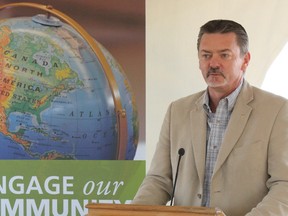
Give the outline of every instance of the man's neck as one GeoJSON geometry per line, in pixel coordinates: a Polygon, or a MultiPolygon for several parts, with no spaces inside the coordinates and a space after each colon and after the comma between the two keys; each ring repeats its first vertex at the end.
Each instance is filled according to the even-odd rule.
{"type": "Polygon", "coordinates": [[[212,112],[215,113],[219,103],[221,99],[222,99],[228,96],[238,88],[242,82],[242,78],[235,87],[230,89],[226,89],[214,87],[208,87],[209,102],[209,106],[212,112]]]}
{"type": "Polygon", "coordinates": [[[209,106],[212,112],[215,113],[219,103],[221,99],[222,99],[229,95],[230,94],[225,95],[227,94],[222,94],[212,91],[208,90],[209,96],[209,106]]]}

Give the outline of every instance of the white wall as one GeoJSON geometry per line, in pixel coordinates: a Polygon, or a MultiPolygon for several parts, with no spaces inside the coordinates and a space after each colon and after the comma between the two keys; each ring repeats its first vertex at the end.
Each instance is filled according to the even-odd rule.
{"type": "Polygon", "coordinates": [[[146,0],[146,150],[147,168],[149,168],[158,138],[161,125],[167,108],[170,102],[176,99],[198,91],[206,87],[198,67],[198,63],[196,47],[197,36],[200,26],[209,20],[219,18],[235,20],[243,25],[246,29],[250,38],[250,48],[252,59],[247,71],[246,78],[250,83],[260,87],[269,66],[282,47],[287,42],[288,34],[288,30],[287,26],[288,20],[288,1],[286,0],[218,0],[146,0]]]}

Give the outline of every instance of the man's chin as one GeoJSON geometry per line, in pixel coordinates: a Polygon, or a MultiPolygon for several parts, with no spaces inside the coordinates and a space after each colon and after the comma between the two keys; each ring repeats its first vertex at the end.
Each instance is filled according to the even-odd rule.
{"type": "Polygon", "coordinates": [[[222,82],[218,81],[208,81],[206,82],[208,86],[208,87],[215,88],[222,87],[226,85],[226,81],[220,81],[222,82]]]}

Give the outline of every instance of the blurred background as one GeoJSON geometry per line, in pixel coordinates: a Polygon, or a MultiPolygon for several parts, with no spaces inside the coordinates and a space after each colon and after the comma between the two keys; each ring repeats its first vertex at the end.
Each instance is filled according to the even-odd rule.
{"type": "MultiPolygon", "coordinates": [[[[31,2],[46,5],[50,5],[54,8],[64,13],[73,19],[78,23],[92,36],[106,48],[115,58],[120,64],[124,70],[130,82],[136,101],[138,111],[139,127],[139,143],[135,159],[140,160],[145,159],[145,72],[145,0],[57,0],[31,0],[27,1],[11,0],[0,0],[1,5],[20,2],[31,2]]],[[[20,7],[5,9],[0,12],[0,19],[19,16],[33,16],[45,12],[37,9],[20,7]]]]}

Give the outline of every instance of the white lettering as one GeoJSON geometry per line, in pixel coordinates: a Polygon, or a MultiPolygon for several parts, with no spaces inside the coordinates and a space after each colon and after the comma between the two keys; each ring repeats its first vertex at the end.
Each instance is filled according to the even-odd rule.
{"type": "Polygon", "coordinates": [[[72,180],[70,181],[74,180],[74,177],[72,176],[64,176],[63,179],[63,194],[72,195],[74,194],[74,191],[72,190],[69,191],[68,188],[73,188],[74,184],[73,186],[73,183],[68,183],[68,181],[72,180]]]}
{"type": "Polygon", "coordinates": [[[37,207],[37,204],[36,204],[34,199],[27,199],[26,202],[26,215],[43,215],[48,216],[50,215],[49,210],[49,199],[42,199],[39,205],[39,207],[37,207]]]}
{"type": "Polygon", "coordinates": [[[97,193],[97,195],[102,195],[100,194],[104,193],[104,195],[108,195],[111,191],[110,192],[109,187],[111,182],[109,181],[103,190],[101,190],[103,186],[103,181],[100,182],[96,185],[99,186],[97,193]]]}
{"type": "Polygon", "coordinates": [[[93,191],[95,187],[95,183],[92,181],[87,182],[84,186],[83,191],[84,195],[90,195],[93,191]],[[90,190],[87,189],[90,188],[90,190]]]}
{"type": "Polygon", "coordinates": [[[6,194],[6,176],[2,176],[2,184],[0,186],[0,194],[6,194]]]}
{"type": "Polygon", "coordinates": [[[59,177],[57,176],[51,176],[49,177],[45,180],[44,185],[45,189],[49,194],[56,195],[60,193],[60,185],[58,184],[52,183],[52,188],[55,190],[51,190],[49,186],[49,183],[54,180],[59,180],[59,177]]]}
{"type": "Polygon", "coordinates": [[[23,180],[23,176],[16,176],[12,177],[9,181],[9,187],[10,191],[14,194],[23,194],[24,192],[24,185],[20,183],[16,184],[18,190],[15,189],[13,185],[14,185],[14,181],[19,180],[23,180]]]}
{"type": "Polygon", "coordinates": [[[72,201],[71,199],[71,215],[87,215],[88,213],[88,209],[85,208],[85,206],[90,202],[87,200],[83,200],[83,202],[84,203],[80,204],[79,200],[77,200],[73,199],[72,201]]]}
{"type": "Polygon", "coordinates": [[[37,191],[39,195],[40,194],[43,194],[43,192],[40,185],[37,177],[36,176],[32,176],[26,191],[26,194],[30,194],[32,190],[33,191],[37,191]]]}
{"type": "Polygon", "coordinates": [[[97,183],[92,181],[89,181],[84,185],[83,189],[83,193],[84,195],[88,195],[92,194],[95,189],[96,195],[107,195],[111,193],[112,190],[113,197],[117,193],[120,187],[124,185],[124,181],[119,181],[121,182],[116,181],[112,183],[111,181],[106,182],[106,183],[103,181],[101,181],[97,183]]]}
{"type": "MultiPolygon", "coordinates": [[[[0,185],[0,195],[3,194],[18,194],[16,195],[25,194],[30,194],[34,192],[38,194],[44,194],[44,192],[51,195],[57,195],[61,194],[66,195],[72,195],[74,194],[73,187],[73,183],[74,177],[72,176],[65,176],[61,177],[57,176],[53,176],[47,177],[43,183],[42,182],[42,178],[40,182],[39,181],[37,176],[31,176],[28,182],[23,176],[14,176],[12,177],[8,180],[6,176],[2,176],[2,181],[0,185]]],[[[93,192],[94,188],[92,188],[93,192]]]]}
{"type": "Polygon", "coordinates": [[[62,213],[59,213],[58,209],[59,203],[58,205],[58,200],[54,199],[52,201],[52,215],[57,216],[67,216],[69,212],[69,200],[65,199],[63,199],[63,208],[62,213]]]}
{"type": "MultiPolygon", "coordinates": [[[[90,200],[86,199],[82,200],[72,199],[71,200],[67,199],[36,199],[16,199],[14,203],[9,199],[0,199],[0,216],[18,216],[35,215],[48,216],[52,215],[59,216],[63,216],[72,215],[70,216],[84,215],[88,214],[88,210],[85,206],[89,203],[93,202],[94,203],[100,203],[121,204],[120,200],[103,200],[105,199],[97,200],[90,200]]],[[[126,200],[125,203],[130,203],[132,200],[126,200]]]]}
{"type": "Polygon", "coordinates": [[[115,186],[113,193],[114,196],[118,190],[119,187],[124,185],[124,182],[122,181],[120,182],[116,181],[112,184],[115,186]]]}
{"type": "Polygon", "coordinates": [[[19,199],[15,200],[15,202],[13,208],[11,206],[10,200],[8,199],[2,199],[0,203],[1,215],[4,216],[8,215],[9,216],[16,215],[20,216],[24,216],[24,210],[23,199],[19,199]]]}

